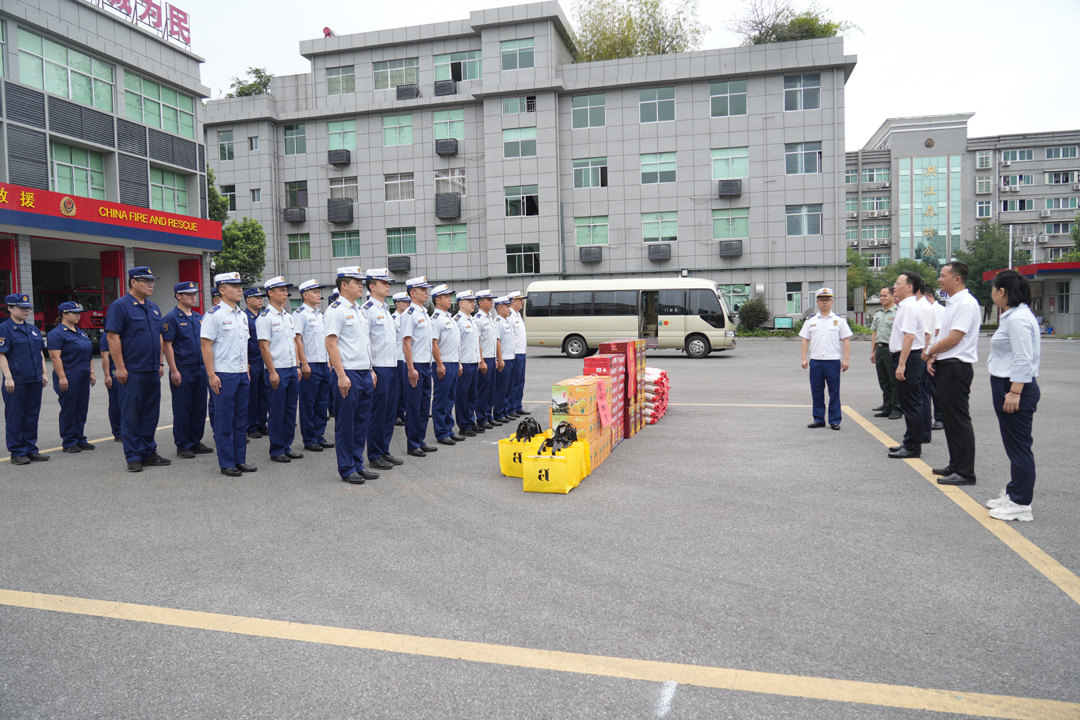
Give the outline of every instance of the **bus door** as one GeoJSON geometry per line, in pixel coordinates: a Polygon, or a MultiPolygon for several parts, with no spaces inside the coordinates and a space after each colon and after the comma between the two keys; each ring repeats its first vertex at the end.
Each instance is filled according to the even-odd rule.
{"type": "Polygon", "coordinates": [[[638,337],[645,338],[658,338],[658,315],[657,311],[658,291],[651,290],[649,291],[642,291],[640,295],[639,330],[638,337]]]}
{"type": "Polygon", "coordinates": [[[683,348],[686,333],[685,318],[688,312],[687,290],[681,289],[660,289],[657,293],[657,301],[656,305],[657,315],[659,347],[664,348],[683,348]]]}

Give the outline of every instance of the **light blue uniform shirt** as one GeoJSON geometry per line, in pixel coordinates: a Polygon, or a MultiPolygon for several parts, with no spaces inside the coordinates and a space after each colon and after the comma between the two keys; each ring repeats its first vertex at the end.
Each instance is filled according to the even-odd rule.
{"type": "Polygon", "coordinates": [[[272,306],[262,311],[256,322],[257,339],[268,341],[274,368],[295,368],[298,364],[295,342],[296,332],[292,316],[283,305],[281,312],[272,306]]]}
{"type": "Polygon", "coordinates": [[[478,329],[480,336],[480,345],[482,357],[486,359],[495,357],[497,350],[496,342],[498,338],[496,332],[493,321],[489,315],[485,312],[480,310],[472,317],[478,329]]]}
{"type": "Polygon", "coordinates": [[[367,319],[359,307],[339,297],[324,313],[324,325],[326,337],[337,336],[343,370],[370,370],[372,366],[369,335],[367,319]]]}
{"type": "Polygon", "coordinates": [[[396,335],[396,359],[399,363],[405,361],[403,347],[401,331],[401,318],[402,314],[395,311],[392,315],[392,319],[394,320],[396,335]]]}
{"type": "Polygon", "coordinates": [[[234,311],[226,303],[222,303],[210,309],[203,319],[199,337],[213,340],[212,349],[215,373],[246,373],[248,369],[248,350],[249,330],[248,319],[244,310],[238,306],[234,311]]]}
{"type": "Polygon", "coordinates": [[[372,362],[375,367],[395,367],[397,360],[397,325],[393,318],[387,303],[378,301],[373,296],[363,304],[361,308],[367,319],[369,327],[369,340],[371,348],[372,362]]]}
{"type": "Polygon", "coordinates": [[[1010,309],[1000,315],[998,328],[991,339],[988,370],[991,375],[1019,383],[1028,383],[1038,376],[1041,352],[1041,340],[1039,324],[1026,303],[1010,309]]]}
{"type": "Polygon", "coordinates": [[[414,364],[432,363],[432,323],[424,307],[413,303],[403,314],[401,322],[401,330],[402,338],[412,338],[412,358],[414,364]]]}
{"type": "Polygon", "coordinates": [[[516,356],[515,337],[509,318],[504,318],[500,316],[496,316],[493,321],[500,345],[502,359],[507,360],[514,360],[516,356]]]}
{"type": "Polygon", "coordinates": [[[301,336],[307,363],[328,363],[328,356],[325,345],[325,340],[323,316],[320,311],[305,304],[296,310],[293,314],[293,321],[297,334],[301,336]]]}
{"type": "Polygon", "coordinates": [[[472,317],[459,311],[454,317],[460,333],[460,363],[473,364],[478,363],[480,358],[479,337],[479,331],[472,317]]]}
{"type": "Polygon", "coordinates": [[[440,356],[443,362],[460,362],[460,332],[451,315],[447,312],[436,309],[431,318],[433,337],[439,342],[440,356]]]}

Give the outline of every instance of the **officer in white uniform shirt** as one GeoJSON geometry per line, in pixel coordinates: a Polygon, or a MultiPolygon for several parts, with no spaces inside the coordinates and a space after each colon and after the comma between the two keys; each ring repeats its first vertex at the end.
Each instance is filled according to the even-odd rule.
{"type": "MultiPolygon", "coordinates": [[[[943,426],[941,421],[942,417],[938,399],[937,389],[930,374],[926,371],[923,375],[923,393],[924,443],[930,443],[932,439],[932,430],[941,430],[943,426]]],[[[939,316],[935,309],[937,305],[934,301],[934,290],[924,282],[923,292],[916,294],[917,302],[923,313],[926,330],[925,347],[932,345],[936,336],[939,316]]]]}
{"type": "Polygon", "coordinates": [[[460,365],[460,331],[449,310],[453,302],[453,293],[446,284],[435,286],[431,293],[435,310],[431,318],[433,339],[433,353],[435,369],[432,409],[433,428],[438,442],[444,445],[453,445],[466,439],[454,432],[453,411],[459,379],[462,372],[460,365]]]}
{"type": "Polygon", "coordinates": [[[850,357],[850,338],[853,334],[846,320],[832,312],[834,300],[833,291],[829,288],[821,288],[816,293],[818,312],[805,322],[800,332],[801,342],[802,367],[810,370],[813,421],[807,427],[816,428],[825,427],[825,388],[827,384],[829,397],[828,422],[832,430],[840,430],[842,417],[840,394],[840,374],[848,369],[850,357]]]}
{"type": "Polygon", "coordinates": [[[299,412],[301,435],[305,450],[321,453],[325,448],[334,448],[334,443],[326,440],[327,412],[330,399],[330,377],[328,357],[325,345],[323,315],[320,309],[322,286],[313,278],[300,284],[299,288],[303,304],[293,312],[293,322],[300,341],[298,349],[300,353],[299,412]]]}
{"type": "Polygon", "coordinates": [[[522,314],[525,301],[524,295],[519,291],[510,292],[511,304],[510,323],[514,332],[515,354],[515,376],[512,380],[511,407],[512,414],[519,416],[531,414],[523,408],[523,399],[527,353],[527,336],[525,323],[522,314]]]}
{"type": "Polygon", "coordinates": [[[902,444],[889,449],[889,458],[921,458],[921,449],[924,439],[923,387],[922,379],[926,366],[920,355],[925,345],[926,325],[924,315],[914,295],[924,286],[921,277],[915,272],[902,272],[894,284],[894,294],[899,303],[889,343],[897,381],[898,396],[905,419],[906,429],[902,444]]]}
{"type": "Polygon", "coordinates": [[[475,296],[470,289],[462,291],[457,295],[459,310],[454,316],[454,320],[458,327],[460,335],[460,366],[462,370],[456,391],[455,412],[460,435],[467,437],[475,437],[478,429],[482,433],[484,428],[476,428],[475,412],[476,408],[477,380],[481,360],[480,349],[480,333],[472,314],[475,307],[475,296]]]}
{"type": "Polygon", "coordinates": [[[250,383],[248,353],[249,327],[247,315],[241,305],[243,298],[242,280],[238,272],[217,274],[213,280],[223,300],[204,316],[200,332],[202,352],[214,405],[213,430],[221,474],[235,478],[243,472],[255,472],[257,468],[246,463],[246,430],[250,383]]]}
{"type": "Polygon", "coordinates": [[[256,331],[268,386],[268,419],[271,461],[285,463],[304,457],[302,453],[294,452],[291,447],[295,437],[297,407],[299,388],[299,359],[302,344],[297,335],[292,316],[287,308],[289,289],[294,286],[279,276],[266,281],[264,288],[269,300],[268,306],[262,310],[256,321],[256,331]]]}
{"type": "Polygon", "coordinates": [[[357,265],[337,269],[337,288],[340,294],[324,313],[324,323],[328,356],[337,378],[337,386],[331,389],[335,410],[335,437],[338,474],[346,483],[359,484],[379,477],[378,473],[364,468],[364,450],[366,442],[373,389],[377,379],[371,371],[371,350],[367,319],[360,307],[359,301],[363,291],[363,274],[357,265]]]}
{"type": "Polygon", "coordinates": [[[493,320],[493,325],[498,341],[498,353],[501,363],[496,368],[496,387],[493,405],[494,421],[497,425],[511,422],[514,416],[511,410],[511,389],[515,373],[515,360],[516,356],[513,331],[510,322],[511,300],[507,295],[494,300],[496,316],[493,320]]]}
{"type": "Polygon", "coordinates": [[[406,431],[408,443],[408,455],[423,458],[427,453],[437,451],[437,447],[426,444],[427,425],[431,404],[432,381],[431,377],[432,349],[432,324],[424,305],[428,298],[430,285],[423,276],[407,280],[406,287],[412,303],[401,318],[401,332],[408,377],[406,416],[406,431]]]}
{"type": "Polygon", "coordinates": [[[405,421],[408,381],[408,374],[404,356],[401,332],[401,317],[411,304],[408,294],[400,291],[392,296],[394,302],[395,310],[392,315],[397,333],[396,346],[397,374],[397,401],[395,425],[405,427],[405,421]]]}
{"type": "Polygon", "coordinates": [[[370,297],[361,307],[368,322],[373,368],[378,380],[374,388],[367,442],[368,466],[387,471],[402,463],[401,459],[390,454],[390,445],[394,431],[399,384],[397,374],[398,328],[388,304],[391,278],[387,268],[368,269],[365,275],[365,283],[370,297]]]}
{"type": "Polygon", "coordinates": [[[480,334],[481,358],[481,365],[477,379],[477,401],[475,413],[477,431],[495,428],[493,407],[495,395],[497,368],[501,361],[498,356],[498,337],[491,314],[494,298],[490,288],[476,292],[478,309],[473,318],[480,334]]]}

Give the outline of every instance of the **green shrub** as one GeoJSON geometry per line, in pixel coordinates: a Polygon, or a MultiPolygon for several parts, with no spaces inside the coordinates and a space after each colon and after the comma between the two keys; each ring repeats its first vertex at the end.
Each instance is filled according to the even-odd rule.
{"type": "Polygon", "coordinates": [[[748,331],[752,331],[757,329],[764,325],[772,317],[767,305],[763,298],[758,297],[743,303],[739,311],[739,315],[740,325],[748,331]]]}

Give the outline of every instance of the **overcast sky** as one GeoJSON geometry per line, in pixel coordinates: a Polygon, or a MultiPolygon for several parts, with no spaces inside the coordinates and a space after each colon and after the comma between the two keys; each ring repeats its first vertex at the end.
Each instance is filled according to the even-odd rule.
{"type": "MultiPolygon", "coordinates": [[[[969,127],[969,136],[1080,129],[1080,93],[1077,89],[1076,29],[1080,26],[1080,0],[1036,0],[1027,4],[1011,0],[912,0],[875,3],[864,0],[821,0],[832,18],[852,21],[862,29],[846,36],[846,52],[858,56],[858,64],[847,85],[847,149],[861,148],[886,117],[974,112],[969,127]]],[[[176,0],[176,5],[191,15],[193,51],[206,59],[201,76],[215,98],[229,90],[230,79],[250,66],[264,67],[277,76],[304,73],[310,66],[298,53],[299,41],[322,36],[322,27],[331,26],[339,35],[466,18],[472,10],[516,4],[513,0],[407,0],[403,2],[320,0],[176,0]]],[[[711,27],[702,48],[737,46],[738,38],[726,29],[742,7],[741,2],[724,3],[701,0],[700,18],[711,27]]],[[[563,11],[572,19],[572,0],[562,0],[563,11]]]]}

